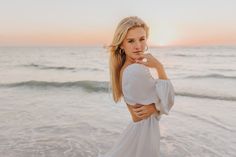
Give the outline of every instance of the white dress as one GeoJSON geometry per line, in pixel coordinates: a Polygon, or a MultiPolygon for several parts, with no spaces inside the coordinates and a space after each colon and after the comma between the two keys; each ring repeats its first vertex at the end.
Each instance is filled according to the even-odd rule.
{"type": "Polygon", "coordinates": [[[136,122],[130,122],[130,123],[120,136],[119,140],[114,144],[110,151],[103,155],[99,155],[99,157],[160,157],[160,139],[159,120],[163,114],[168,114],[174,103],[174,89],[172,85],[170,80],[154,79],[151,75],[149,68],[141,64],[134,63],[134,64],[129,65],[124,69],[122,79],[122,89],[125,102],[130,105],[141,104],[145,105],[155,103],[156,108],[161,111],[159,115],[152,114],[149,118],[136,122]]]}

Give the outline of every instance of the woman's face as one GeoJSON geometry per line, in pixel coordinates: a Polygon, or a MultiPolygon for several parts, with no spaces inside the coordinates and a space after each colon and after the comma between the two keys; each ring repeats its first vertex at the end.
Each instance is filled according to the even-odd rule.
{"type": "Polygon", "coordinates": [[[146,46],[146,32],[144,28],[142,27],[135,27],[137,28],[130,29],[127,33],[127,34],[120,47],[121,48],[125,50],[126,56],[126,60],[133,62],[138,58],[140,54],[143,54],[146,46]]]}

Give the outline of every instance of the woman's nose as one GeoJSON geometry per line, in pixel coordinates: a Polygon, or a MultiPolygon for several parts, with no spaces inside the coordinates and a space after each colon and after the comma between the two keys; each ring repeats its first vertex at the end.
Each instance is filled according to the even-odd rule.
{"type": "Polygon", "coordinates": [[[137,42],[135,44],[135,50],[140,51],[141,49],[141,43],[137,42]]]}

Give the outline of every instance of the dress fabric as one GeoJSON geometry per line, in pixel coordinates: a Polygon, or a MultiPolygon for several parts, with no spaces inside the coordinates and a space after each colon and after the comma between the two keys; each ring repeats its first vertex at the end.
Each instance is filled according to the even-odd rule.
{"type": "Polygon", "coordinates": [[[160,157],[160,136],[159,121],[163,114],[168,115],[170,110],[173,106],[174,102],[174,89],[172,84],[170,80],[154,79],[151,74],[148,67],[144,65],[136,63],[129,65],[124,69],[122,77],[122,85],[123,97],[125,102],[130,105],[140,104],[147,105],[155,102],[155,107],[160,111],[160,115],[154,114],[148,118],[137,122],[130,122],[126,128],[120,136],[118,140],[107,153],[103,155],[99,154],[99,157],[160,157]]]}

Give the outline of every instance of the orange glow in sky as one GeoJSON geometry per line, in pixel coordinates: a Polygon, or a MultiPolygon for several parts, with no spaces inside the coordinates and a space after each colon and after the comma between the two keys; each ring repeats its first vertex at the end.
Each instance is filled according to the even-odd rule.
{"type": "Polygon", "coordinates": [[[149,43],[154,46],[203,45],[223,45],[225,44],[236,45],[236,23],[235,19],[236,11],[236,1],[233,0],[229,1],[221,0],[217,1],[213,0],[197,0],[199,1],[188,0],[170,1],[164,0],[142,1],[137,2],[124,0],[111,1],[107,0],[96,1],[92,2],[79,0],[73,1],[44,0],[40,1],[20,0],[11,0],[3,2],[0,6],[1,13],[0,16],[0,46],[11,45],[105,45],[110,44],[116,27],[120,20],[127,16],[137,16],[144,20],[150,27],[150,34],[149,43]]]}

